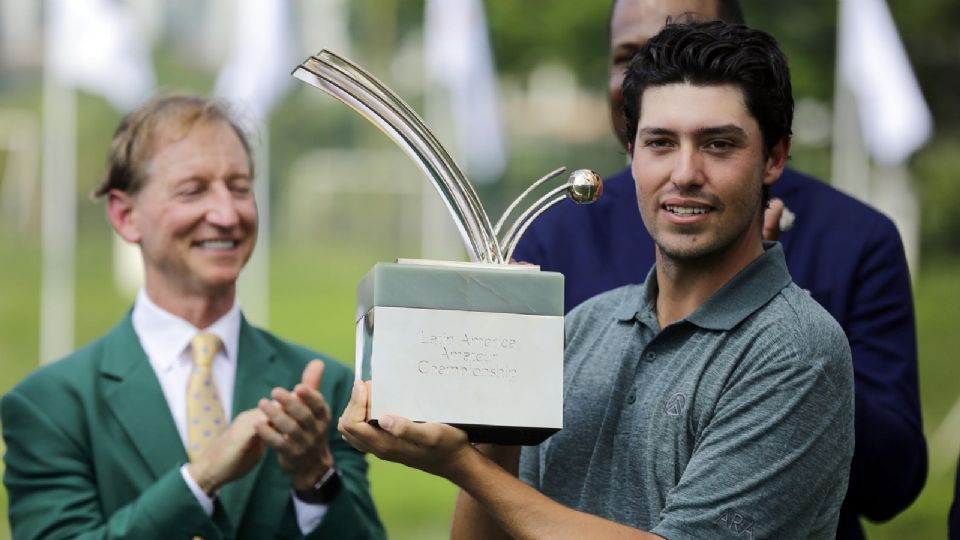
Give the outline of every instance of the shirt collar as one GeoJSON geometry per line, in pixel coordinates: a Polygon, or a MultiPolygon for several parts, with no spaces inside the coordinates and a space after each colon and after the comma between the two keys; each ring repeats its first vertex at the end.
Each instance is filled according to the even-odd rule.
{"type": "MultiPolygon", "coordinates": [[[[785,260],[781,244],[774,242],[764,242],[764,252],[725,284],[695,311],[683,319],[702,328],[714,330],[730,330],[769,301],[792,281],[785,260]]],[[[618,320],[625,321],[636,320],[658,330],[654,302],[658,290],[655,267],[650,270],[645,281],[643,297],[626,297],[615,314],[618,320]]]]}
{"type": "MultiPolygon", "coordinates": [[[[649,323],[645,314],[653,313],[653,320],[656,321],[655,311],[654,306],[658,288],[655,269],[655,265],[649,270],[644,282],[643,291],[643,295],[639,297],[632,295],[626,295],[620,305],[615,312],[615,318],[620,321],[625,322],[631,321],[635,319],[645,324],[649,323]]],[[[656,330],[657,325],[653,326],[656,330]]]]}
{"type": "Polygon", "coordinates": [[[233,362],[237,357],[241,317],[239,303],[235,300],[233,306],[219,319],[205,329],[198,329],[187,321],[157,306],[148,296],[145,289],[140,289],[133,309],[132,322],[135,331],[147,355],[162,369],[168,368],[187,347],[193,337],[201,331],[209,332],[218,336],[224,344],[224,351],[228,361],[233,362]]]}

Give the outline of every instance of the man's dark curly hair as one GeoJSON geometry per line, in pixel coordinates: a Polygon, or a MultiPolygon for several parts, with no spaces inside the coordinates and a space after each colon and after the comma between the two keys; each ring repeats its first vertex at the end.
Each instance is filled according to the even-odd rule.
{"type": "Polygon", "coordinates": [[[794,106],[788,64],[775,39],[767,33],[740,25],[713,21],[667,25],[655,36],[648,41],[632,60],[626,72],[623,87],[624,110],[628,139],[632,145],[635,140],[640,112],[640,98],[647,87],[680,83],[707,86],[732,84],[742,89],[747,109],[757,121],[763,137],[765,154],[784,138],[790,137],[794,106]]]}

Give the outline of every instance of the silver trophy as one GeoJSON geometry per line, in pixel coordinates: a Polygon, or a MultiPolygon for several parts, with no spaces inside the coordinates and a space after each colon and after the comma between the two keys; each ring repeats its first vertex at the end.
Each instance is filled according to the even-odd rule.
{"type": "Polygon", "coordinates": [[[595,202],[603,192],[601,176],[589,170],[575,170],[566,183],[552,189],[518,213],[518,208],[536,189],[566,171],[561,167],[538,179],[515,200],[494,226],[469,181],[423,121],[400,97],[360,67],[325,49],[303,61],[292,75],[342,101],[380,129],[412,159],[438,191],[462,237],[472,263],[407,260],[377,264],[358,284],[356,377],[374,381],[368,418],[373,422],[386,412],[421,421],[445,422],[466,429],[472,441],[534,445],[562,427],[563,276],[534,266],[509,264],[515,246],[531,222],[546,209],[568,197],[581,204],[595,202]]]}

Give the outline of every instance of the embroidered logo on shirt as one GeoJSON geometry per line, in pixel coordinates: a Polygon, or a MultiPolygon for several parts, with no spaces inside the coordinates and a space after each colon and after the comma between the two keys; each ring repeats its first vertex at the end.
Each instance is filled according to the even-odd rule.
{"type": "Polygon", "coordinates": [[[674,416],[678,416],[682,414],[685,406],[686,399],[684,393],[674,393],[667,401],[665,405],[665,411],[667,415],[674,416]]]}
{"type": "Polygon", "coordinates": [[[726,511],[712,523],[726,529],[730,532],[734,533],[737,537],[746,536],[744,537],[752,540],[754,537],[754,522],[749,520],[744,516],[738,512],[734,511],[726,511]]]}

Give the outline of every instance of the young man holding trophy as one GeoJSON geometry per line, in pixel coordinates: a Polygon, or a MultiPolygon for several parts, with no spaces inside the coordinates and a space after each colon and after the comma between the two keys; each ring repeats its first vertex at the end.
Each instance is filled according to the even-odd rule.
{"type": "Polygon", "coordinates": [[[378,427],[367,422],[369,385],[355,382],[352,399],[338,426],[345,439],[358,449],[447,478],[462,488],[454,520],[455,537],[575,538],[590,537],[659,538],[700,537],[826,538],[834,535],[853,448],[853,390],[849,348],[841,328],[808,294],[791,282],[780,245],[762,242],[761,227],[768,186],[779,177],[789,153],[793,103],[787,63],[774,39],[762,32],[716,22],[670,25],[649,41],[631,63],[624,81],[625,112],[640,214],[656,245],[656,264],[643,284],[622,287],[588,300],[567,316],[563,384],[563,430],[535,447],[471,446],[464,431],[441,423],[417,423],[391,414],[380,414],[378,427]]]}

